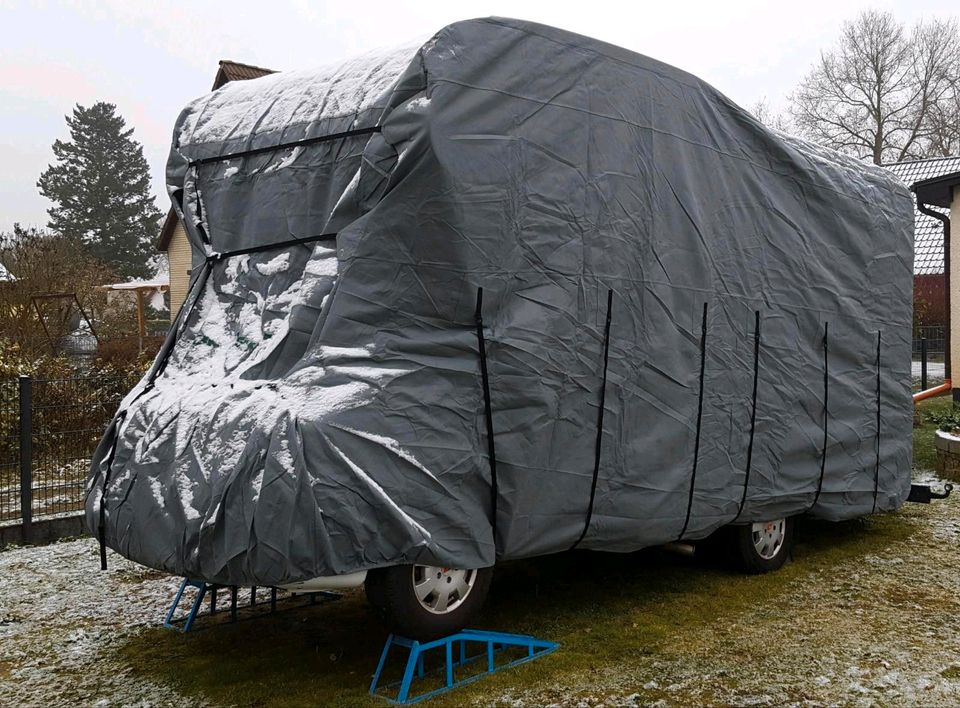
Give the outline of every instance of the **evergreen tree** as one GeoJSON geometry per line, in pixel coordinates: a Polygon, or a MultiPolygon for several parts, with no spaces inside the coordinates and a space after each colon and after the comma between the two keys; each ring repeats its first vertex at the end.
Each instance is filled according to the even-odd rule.
{"type": "Polygon", "coordinates": [[[52,147],[57,163],[49,165],[40,177],[37,185],[41,193],[56,204],[48,210],[50,228],[66,237],[79,239],[96,259],[109,265],[122,278],[144,277],[149,275],[148,260],[161,215],[150,193],[149,169],[140,143],[131,138],[133,131],[117,113],[115,104],[99,102],[88,108],[78,105],[66,119],[71,138],[67,141],[56,140],[52,147]]]}

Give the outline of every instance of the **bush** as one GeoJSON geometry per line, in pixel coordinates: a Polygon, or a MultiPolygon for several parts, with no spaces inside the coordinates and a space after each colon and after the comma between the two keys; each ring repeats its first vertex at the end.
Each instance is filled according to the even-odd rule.
{"type": "Polygon", "coordinates": [[[75,363],[70,358],[63,354],[53,355],[49,353],[36,354],[30,350],[26,350],[18,343],[0,336],[0,380],[15,379],[21,376],[30,376],[34,378],[68,378],[76,375],[75,363]]]}
{"type": "Polygon", "coordinates": [[[109,268],[92,257],[79,240],[41,230],[24,228],[15,223],[13,234],[0,234],[0,261],[13,278],[0,282],[0,333],[19,342],[23,351],[32,348],[40,353],[48,350],[51,341],[56,342],[75,331],[83,321],[82,307],[87,317],[93,318],[93,313],[106,307],[106,293],[96,287],[115,279],[109,268]],[[62,293],[63,296],[49,298],[43,294],[62,293]]]}
{"type": "Polygon", "coordinates": [[[8,339],[0,338],[0,465],[15,463],[18,458],[19,410],[18,377],[25,375],[33,378],[33,440],[35,459],[45,457],[55,464],[64,465],[89,456],[124,396],[142,377],[152,364],[152,355],[137,352],[137,343],[134,338],[132,353],[127,346],[95,360],[92,365],[78,367],[78,360],[61,355],[44,354],[33,356],[8,339]]]}
{"type": "Polygon", "coordinates": [[[109,339],[101,341],[97,350],[95,368],[101,370],[145,373],[149,368],[163,340],[163,337],[143,337],[143,351],[140,351],[140,345],[137,337],[125,337],[116,339],[109,339]]]}
{"type": "Polygon", "coordinates": [[[954,406],[946,412],[938,413],[931,413],[926,415],[927,420],[935,424],[938,430],[949,433],[960,431],[960,409],[954,406]]]}

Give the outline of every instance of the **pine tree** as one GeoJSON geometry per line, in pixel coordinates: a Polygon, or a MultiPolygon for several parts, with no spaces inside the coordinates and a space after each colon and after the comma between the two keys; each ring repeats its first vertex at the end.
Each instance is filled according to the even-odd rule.
{"type": "Polygon", "coordinates": [[[54,141],[53,147],[56,163],[48,166],[36,183],[41,193],[56,204],[49,209],[49,228],[67,237],[80,239],[95,258],[109,265],[118,276],[130,278],[149,276],[148,260],[161,215],[150,192],[149,170],[141,144],[132,138],[133,131],[117,113],[115,104],[99,102],[88,108],[77,105],[66,121],[70,131],[70,141],[54,141]]]}

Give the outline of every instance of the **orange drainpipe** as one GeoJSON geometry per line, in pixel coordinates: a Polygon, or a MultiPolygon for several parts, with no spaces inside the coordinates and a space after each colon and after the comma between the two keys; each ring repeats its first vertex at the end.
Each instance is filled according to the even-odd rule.
{"type": "Polygon", "coordinates": [[[913,400],[915,404],[921,401],[950,392],[952,387],[952,383],[950,379],[946,379],[942,385],[927,389],[923,391],[913,394],[913,400]]]}

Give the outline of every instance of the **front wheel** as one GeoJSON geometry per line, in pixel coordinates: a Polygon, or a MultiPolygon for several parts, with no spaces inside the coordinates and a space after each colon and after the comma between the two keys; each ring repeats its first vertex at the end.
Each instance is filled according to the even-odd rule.
{"type": "Polygon", "coordinates": [[[473,569],[459,569],[421,565],[405,565],[373,570],[367,574],[365,585],[367,597],[394,632],[418,641],[427,641],[457,632],[473,621],[484,603],[493,574],[493,568],[473,569]]]}
{"type": "Polygon", "coordinates": [[[752,574],[759,574],[778,570],[785,564],[792,552],[794,533],[793,518],[784,518],[776,520],[729,527],[728,543],[732,561],[741,571],[752,574]]]}

